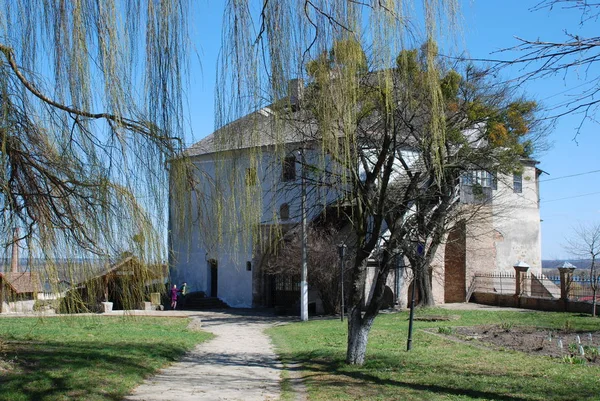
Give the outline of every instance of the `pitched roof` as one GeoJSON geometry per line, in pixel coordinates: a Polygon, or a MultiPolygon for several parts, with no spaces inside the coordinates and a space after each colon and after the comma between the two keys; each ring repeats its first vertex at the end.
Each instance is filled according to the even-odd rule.
{"type": "Polygon", "coordinates": [[[280,144],[301,142],[306,139],[307,133],[316,131],[304,114],[307,112],[296,111],[290,119],[286,120],[275,118],[273,110],[269,107],[264,107],[224,126],[198,142],[190,146],[185,152],[187,157],[204,155],[224,151],[244,149],[280,144]],[[296,123],[302,126],[295,126],[296,123]]]}
{"type": "Polygon", "coordinates": [[[38,273],[26,272],[7,272],[5,273],[0,273],[0,278],[4,279],[6,282],[12,289],[16,294],[38,292],[40,287],[40,281],[38,273]]]}
{"type": "Polygon", "coordinates": [[[86,279],[78,284],[84,284],[89,281],[94,280],[113,274],[118,274],[123,271],[127,272],[142,271],[144,272],[144,278],[149,280],[156,279],[161,279],[168,276],[168,266],[165,264],[150,264],[142,262],[134,256],[129,256],[109,266],[103,270],[98,272],[93,276],[86,279]]]}

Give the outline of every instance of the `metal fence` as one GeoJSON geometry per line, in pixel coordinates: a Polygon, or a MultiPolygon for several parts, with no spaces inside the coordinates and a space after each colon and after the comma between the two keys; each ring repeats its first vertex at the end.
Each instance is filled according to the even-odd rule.
{"type": "Polygon", "coordinates": [[[515,272],[478,273],[480,272],[474,274],[473,292],[478,292],[497,293],[504,294],[514,294],[516,285],[515,272]]]}
{"type": "MultiPolygon", "coordinates": [[[[560,276],[547,276],[543,274],[525,273],[522,277],[519,295],[539,298],[560,299],[561,295],[561,280],[560,276]]],[[[473,277],[472,292],[492,293],[503,294],[515,294],[517,290],[516,277],[515,272],[504,272],[484,273],[476,272],[473,277]]],[[[570,282],[566,282],[567,296],[570,301],[592,302],[593,298],[592,280],[577,276],[572,276],[570,282]]],[[[600,302],[600,291],[597,291],[596,296],[597,301],[600,302]]],[[[598,283],[600,287],[600,279],[598,283]]]]}
{"type": "MultiPolygon", "coordinates": [[[[594,294],[593,287],[593,281],[588,278],[578,276],[574,276],[572,281],[569,287],[569,299],[584,302],[592,302],[594,294]]],[[[600,301],[600,292],[599,290],[600,283],[597,279],[596,284],[596,298],[599,303],[600,301]]]]}
{"type": "MultiPolygon", "coordinates": [[[[475,273],[474,278],[474,291],[487,293],[512,294],[516,294],[516,276],[514,272],[495,272],[493,273],[475,273]]],[[[540,274],[527,273],[523,275],[519,295],[543,298],[549,298],[556,299],[560,298],[560,279],[553,278],[540,274]]]]}

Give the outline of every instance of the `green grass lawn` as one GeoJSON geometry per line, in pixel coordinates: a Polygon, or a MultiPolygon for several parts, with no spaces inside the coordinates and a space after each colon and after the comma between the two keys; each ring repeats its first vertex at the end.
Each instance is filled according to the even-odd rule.
{"type": "Polygon", "coordinates": [[[145,378],[170,362],[174,361],[196,344],[209,338],[211,334],[187,330],[188,319],[141,317],[68,316],[64,317],[30,318],[0,318],[0,400],[14,401],[29,400],[118,400],[128,393],[145,378]]]}
{"type": "Polygon", "coordinates": [[[442,337],[423,332],[424,328],[433,328],[436,333],[439,327],[490,324],[524,325],[559,329],[568,326],[577,331],[600,331],[600,319],[564,313],[525,312],[451,311],[441,309],[419,310],[416,315],[461,315],[459,320],[438,322],[415,322],[412,352],[406,352],[408,313],[382,315],[378,317],[370,335],[365,365],[361,367],[344,365],[347,330],[347,322],[342,323],[338,320],[315,320],[276,327],[269,331],[284,362],[298,361],[302,366],[302,373],[311,400],[511,400],[600,400],[600,370],[597,366],[571,365],[550,357],[534,356],[514,351],[496,351],[467,344],[457,343],[442,337]]]}

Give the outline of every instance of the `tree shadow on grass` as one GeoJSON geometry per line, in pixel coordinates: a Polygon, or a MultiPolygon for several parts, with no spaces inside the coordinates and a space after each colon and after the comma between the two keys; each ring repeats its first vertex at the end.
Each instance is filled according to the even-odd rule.
{"type": "MultiPolygon", "coordinates": [[[[298,362],[294,370],[311,371],[306,380],[318,382],[318,386],[348,388],[349,380],[355,387],[364,384],[363,391],[367,394],[370,390],[381,396],[382,388],[369,388],[370,385],[381,386],[390,386],[409,391],[423,392],[423,397],[427,397],[427,393],[443,396],[460,396],[469,399],[478,399],[508,401],[525,401],[535,399],[570,400],[592,400],[597,398],[596,389],[589,387],[567,387],[548,381],[544,388],[529,389],[528,378],[512,373],[502,373],[500,369],[492,375],[488,373],[469,371],[461,367],[458,363],[454,366],[448,361],[433,364],[427,363],[401,362],[391,357],[378,357],[374,364],[367,363],[364,367],[347,366],[338,354],[323,352],[311,352],[284,356],[285,360],[298,362]],[[416,382],[421,371],[423,378],[432,369],[441,378],[435,383],[425,383],[429,380],[424,378],[420,383],[416,382]],[[390,372],[395,372],[392,378],[381,377],[376,374],[377,370],[383,370],[388,377],[390,372]],[[403,381],[403,374],[406,370],[410,372],[409,379],[403,381]],[[525,394],[529,392],[529,396],[514,395],[510,392],[525,394]],[[410,367],[403,364],[410,363],[410,367]],[[492,391],[495,387],[499,391],[492,391]]],[[[397,390],[390,393],[392,397],[398,397],[397,390]]],[[[393,399],[405,399],[401,396],[393,399]]]]}
{"type": "Polygon", "coordinates": [[[75,400],[121,400],[123,396],[129,392],[134,385],[145,377],[155,372],[158,366],[166,362],[175,360],[186,352],[185,348],[177,345],[124,343],[111,344],[88,342],[12,342],[9,349],[1,358],[10,360],[15,369],[0,375],[0,401],[26,400],[37,401],[64,399],[75,400]]]}

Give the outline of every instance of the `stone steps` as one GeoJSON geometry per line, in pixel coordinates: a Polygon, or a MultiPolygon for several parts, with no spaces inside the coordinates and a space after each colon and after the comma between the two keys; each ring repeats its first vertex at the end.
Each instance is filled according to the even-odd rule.
{"type": "Polygon", "coordinates": [[[227,304],[217,297],[207,297],[202,294],[197,294],[193,293],[186,296],[185,303],[182,307],[186,310],[205,310],[222,309],[226,309],[230,307],[227,304]]]}

